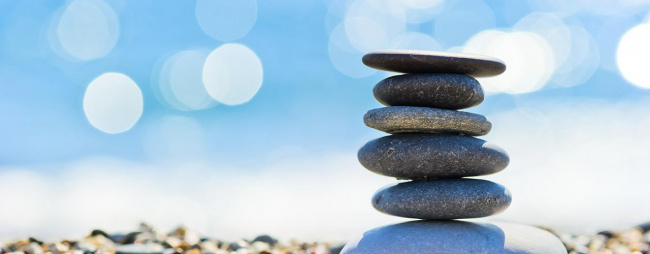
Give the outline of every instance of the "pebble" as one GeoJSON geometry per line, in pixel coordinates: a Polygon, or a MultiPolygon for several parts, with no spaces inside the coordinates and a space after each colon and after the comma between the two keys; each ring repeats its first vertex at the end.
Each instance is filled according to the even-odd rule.
{"type": "Polygon", "coordinates": [[[489,142],[473,137],[443,134],[402,133],[387,136],[369,141],[358,151],[358,158],[361,164],[369,170],[379,174],[404,179],[422,180],[440,178],[454,178],[466,176],[475,176],[491,174],[502,170],[509,164],[509,156],[503,149],[489,142]]]}
{"type": "Polygon", "coordinates": [[[260,235],[253,239],[252,242],[262,242],[266,243],[271,246],[274,246],[278,241],[278,240],[268,235],[260,235]]]}
{"type": "Polygon", "coordinates": [[[112,237],[111,238],[114,242],[118,242],[124,244],[131,244],[135,242],[137,237],[141,232],[135,231],[137,232],[131,232],[123,236],[115,235],[112,237]]]}
{"type": "Polygon", "coordinates": [[[440,180],[403,182],[380,189],[372,198],[372,205],[378,210],[384,213],[396,216],[411,218],[436,220],[453,219],[478,218],[497,214],[505,210],[511,204],[511,194],[505,187],[489,181],[476,179],[442,179],[440,180]]]}
{"type": "Polygon", "coordinates": [[[158,253],[162,254],[163,250],[164,249],[162,245],[154,243],[148,243],[146,244],[132,244],[122,245],[115,248],[115,253],[118,254],[158,254],[158,253]]]}
{"type": "Polygon", "coordinates": [[[368,111],[364,117],[364,123],[369,127],[392,134],[397,133],[413,132],[424,133],[442,133],[461,134],[473,136],[479,136],[488,134],[491,128],[492,124],[485,116],[466,112],[433,108],[419,107],[395,106],[375,109],[368,111]]]}
{"type": "Polygon", "coordinates": [[[363,56],[362,60],[364,64],[370,67],[381,70],[404,73],[450,73],[467,75],[475,77],[485,77],[498,75],[504,72],[506,68],[505,64],[499,59],[487,56],[457,53],[428,51],[410,50],[387,50],[371,52],[363,56]]]}
{"type": "Polygon", "coordinates": [[[380,81],[373,89],[373,93],[377,101],[387,106],[407,106],[430,107],[448,109],[462,109],[475,106],[484,101],[484,92],[481,86],[477,80],[469,76],[456,74],[403,74],[389,77],[380,81]]]}
{"type": "Polygon", "coordinates": [[[483,253],[500,254],[566,254],[567,252],[561,241],[549,232],[533,227],[508,223],[477,223],[461,221],[411,221],[376,228],[366,232],[360,237],[346,245],[340,254],[364,254],[368,253],[379,254],[407,253],[412,254],[446,253],[469,254],[483,253]]]}
{"type": "Polygon", "coordinates": [[[110,235],[104,231],[102,230],[97,229],[93,230],[90,234],[90,236],[94,236],[101,235],[112,240],[110,235]]]}

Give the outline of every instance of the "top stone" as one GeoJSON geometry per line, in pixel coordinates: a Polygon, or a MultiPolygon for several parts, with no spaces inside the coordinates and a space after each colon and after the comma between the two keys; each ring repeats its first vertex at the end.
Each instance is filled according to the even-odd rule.
{"type": "Polygon", "coordinates": [[[486,77],[499,75],[505,71],[506,67],[502,61],[496,58],[486,56],[467,54],[429,51],[405,50],[387,50],[371,52],[365,55],[362,60],[364,64],[370,67],[381,70],[404,73],[444,73],[461,74],[476,77],[486,77]]]}

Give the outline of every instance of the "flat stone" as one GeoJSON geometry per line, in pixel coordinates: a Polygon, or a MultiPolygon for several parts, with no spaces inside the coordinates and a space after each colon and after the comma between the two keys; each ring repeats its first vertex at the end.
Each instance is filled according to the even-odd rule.
{"type": "Polygon", "coordinates": [[[448,109],[462,109],[475,106],[484,101],[484,92],[479,82],[475,79],[467,75],[451,74],[404,74],[389,77],[380,81],[373,89],[374,97],[382,104],[388,106],[409,106],[428,107],[448,109]]]}
{"type": "Polygon", "coordinates": [[[491,123],[485,116],[466,112],[433,108],[418,107],[394,106],[389,107],[374,109],[367,112],[364,116],[364,123],[369,127],[392,134],[397,133],[415,132],[422,133],[447,133],[477,136],[488,134],[491,128],[491,123]]]}
{"type": "Polygon", "coordinates": [[[361,164],[370,171],[383,175],[395,177],[399,179],[407,179],[422,180],[440,178],[454,178],[468,176],[475,176],[491,174],[502,170],[509,164],[509,156],[503,149],[489,142],[474,137],[445,134],[403,133],[399,133],[372,140],[365,144],[358,152],[358,158],[361,164]]]}
{"type": "Polygon", "coordinates": [[[341,254],[391,254],[398,253],[421,254],[439,253],[444,254],[448,253],[463,254],[567,254],[566,249],[560,240],[550,232],[540,229],[528,226],[510,223],[476,223],[461,221],[411,221],[376,228],[366,232],[360,237],[346,244],[341,254]]]}
{"type": "Polygon", "coordinates": [[[378,210],[384,213],[401,217],[437,220],[476,218],[485,217],[497,214],[507,209],[511,202],[511,194],[505,187],[489,181],[476,179],[438,179],[440,180],[403,182],[380,189],[372,198],[372,204],[378,210]]]}
{"type": "Polygon", "coordinates": [[[368,66],[376,69],[395,72],[406,73],[450,73],[467,75],[475,77],[485,77],[498,75],[504,72],[506,68],[505,64],[500,60],[493,57],[477,55],[457,53],[428,51],[410,50],[386,50],[367,53],[362,59],[363,63],[368,66]]]}

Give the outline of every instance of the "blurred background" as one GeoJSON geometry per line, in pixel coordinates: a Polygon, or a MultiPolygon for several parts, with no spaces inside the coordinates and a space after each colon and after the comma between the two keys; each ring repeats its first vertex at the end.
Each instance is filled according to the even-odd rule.
{"type": "Polygon", "coordinates": [[[543,226],[562,232],[588,232],[629,227],[649,220],[650,136],[650,0],[495,0],[352,0],[200,0],[196,1],[110,0],[29,1],[3,0],[0,4],[0,239],[30,236],[49,238],[82,236],[96,227],[112,231],[129,231],[143,220],[165,231],[181,224],[221,239],[237,239],[267,233],[282,239],[325,240],[346,240],[370,228],[402,220],[374,211],[369,202],[373,192],[395,180],[376,175],[360,167],[355,152],[366,142],[385,134],[363,126],[362,115],[368,110],[382,106],[373,99],[372,86],[390,74],[365,67],[361,62],[362,54],[377,49],[417,49],[486,54],[505,60],[508,69],[502,76],[479,79],[488,95],[484,103],[467,111],[488,115],[494,125],[491,133],[483,138],[501,146],[511,154],[511,165],[498,175],[484,177],[507,186],[513,194],[512,207],[494,219],[543,226]]]}

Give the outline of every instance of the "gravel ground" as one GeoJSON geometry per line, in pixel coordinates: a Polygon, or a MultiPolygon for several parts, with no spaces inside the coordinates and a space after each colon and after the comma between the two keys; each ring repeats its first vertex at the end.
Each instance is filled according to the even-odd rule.
{"type": "Polygon", "coordinates": [[[622,231],[602,231],[595,235],[560,235],[561,240],[563,241],[570,254],[580,254],[584,253],[597,254],[624,254],[628,253],[639,254],[643,254],[650,253],[650,222],[622,231]]]}
{"type": "MultiPolygon", "coordinates": [[[[0,243],[0,254],[131,254],[153,253],[162,254],[305,254],[338,254],[342,248],[342,243],[324,243],[292,241],[288,243],[282,243],[270,236],[266,235],[259,236],[251,240],[243,240],[236,242],[226,242],[211,238],[202,237],[197,232],[181,227],[167,234],[157,232],[151,227],[146,224],[141,224],[138,230],[127,234],[109,234],[101,230],[94,230],[86,238],[74,240],[63,240],[59,242],[43,242],[34,238],[29,238],[11,242],[0,243]]],[[[638,254],[650,254],[650,222],[639,226],[622,231],[604,231],[594,235],[559,235],[570,254],[592,253],[597,254],[623,254],[627,253],[638,254]]]]}

